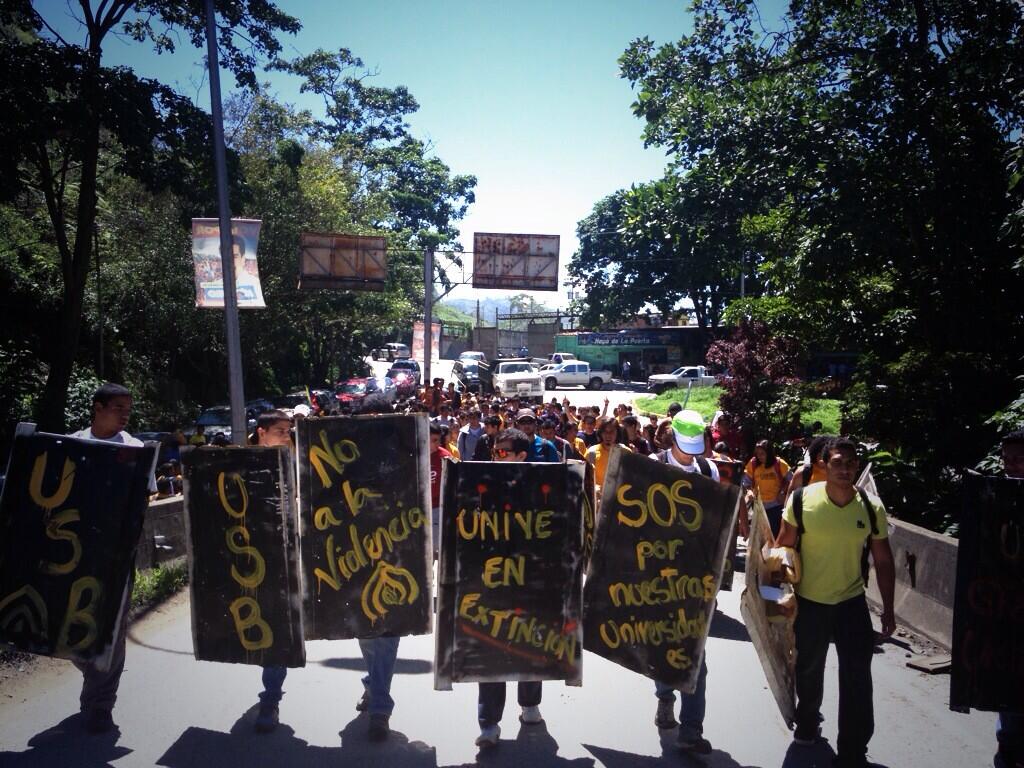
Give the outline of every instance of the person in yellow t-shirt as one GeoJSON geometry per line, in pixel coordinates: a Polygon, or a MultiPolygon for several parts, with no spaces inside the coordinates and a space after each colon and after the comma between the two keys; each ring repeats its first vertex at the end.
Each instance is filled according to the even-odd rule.
{"type": "Polygon", "coordinates": [[[789,485],[792,479],[792,473],[787,463],[776,455],[768,440],[760,440],[755,446],[754,455],[747,463],[742,481],[743,487],[749,490],[755,497],[760,498],[767,514],[773,537],[778,535],[782,518],[783,508],[789,485]]]}
{"type": "Polygon", "coordinates": [[[599,436],[599,442],[589,448],[585,455],[586,461],[594,466],[595,472],[595,483],[597,487],[602,487],[610,454],[613,447],[618,444],[627,450],[632,450],[622,441],[619,434],[620,428],[615,416],[602,416],[597,419],[597,427],[595,431],[599,436]]]}
{"type": "Polygon", "coordinates": [[[794,742],[799,745],[814,745],[820,738],[819,714],[822,701],[825,665],[829,642],[834,640],[839,664],[839,696],[842,703],[839,716],[836,764],[845,767],[867,767],[866,751],[874,729],[871,671],[875,635],[864,593],[865,584],[861,569],[863,548],[869,543],[882,603],[881,629],[884,636],[890,636],[895,628],[893,605],[895,574],[892,552],[887,537],[886,512],[880,500],[858,491],[854,484],[860,467],[855,444],[847,438],[833,439],[825,449],[826,482],[813,484],[790,496],[776,544],[800,549],[803,575],[796,587],[798,606],[795,630],[797,657],[795,675],[797,702],[794,742]]]}

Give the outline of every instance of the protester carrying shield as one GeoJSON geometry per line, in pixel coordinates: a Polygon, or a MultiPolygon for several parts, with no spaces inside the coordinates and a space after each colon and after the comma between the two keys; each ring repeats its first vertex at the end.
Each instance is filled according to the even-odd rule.
{"type": "MultiPolygon", "coordinates": [[[[506,696],[506,683],[501,682],[479,683],[478,706],[478,721],[480,728],[480,733],[475,742],[480,748],[489,748],[497,745],[500,737],[500,722],[503,714],[506,696]]],[[[493,460],[505,462],[526,462],[533,440],[519,429],[511,428],[500,433],[496,438],[493,453],[493,460]]],[[[518,702],[521,708],[520,721],[525,725],[535,725],[543,722],[539,707],[542,695],[542,681],[521,681],[517,684],[518,690],[518,702]]]]}
{"type": "MultiPolygon", "coordinates": [[[[385,636],[359,640],[359,646],[367,667],[367,673],[362,679],[364,691],[356,706],[357,711],[369,713],[368,737],[373,741],[387,740],[390,732],[389,722],[394,706],[390,691],[400,638],[385,636]]],[[[260,695],[260,704],[254,728],[259,733],[270,733],[279,723],[279,704],[283,694],[283,685],[288,669],[282,666],[263,667],[263,691],[260,695]]],[[[259,417],[256,434],[258,445],[271,447],[280,446],[291,447],[291,421],[282,411],[269,411],[259,417]]],[[[393,409],[380,396],[372,395],[361,404],[360,413],[390,413],[393,409]]]]}
{"type": "MultiPolygon", "coordinates": [[[[112,654],[108,668],[102,671],[96,664],[88,662],[75,662],[75,666],[83,673],[83,684],[80,696],[80,709],[85,718],[86,729],[93,734],[106,733],[115,727],[111,714],[116,701],[120,679],[124,670],[127,621],[128,612],[123,605],[121,613],[121,623],[115,631],[112,654]]],[[[142,447],[143,443],[125,431],[132,411],[133,399],[130,391],[122,385],[108,382],[99,387],[93,395],[91,424],[88,428],[72,433],[70,437],[107,441],[131,446],[142,447]]],[[[134,577],[132,569],[125,595],[131,594],[134,577]]],[[[150,487],[151,492],[156,490],[155,484],[150,487]]]]}
{"type": "MultiPolygon", "coordinates": [[[[669,448],[652,454],[652,458],[689,472],[697,472],[718,483],[720,479],[716,465],[703,457],[705,449],[705,422],[700,413],[692,410],[680,410],[672,420],[673,445],[669,448]]],[[[681,750],[698,754],[708,754],[712,751],[710,742],[702,736],[706,709],[706,684],[707,672],[706,653],[702,658],[696,688],[693,693],[680,692],[681,701],[677,744],[681,750]]],[[[674,712],[675,691],[671,686],[656,680],[655,690],[658,701],[655,723],[659,729],[673,728],[676,724],[674,712]]]]}
{"type": "Polygon", "coordinates": [[[859,468],[856,446],[850,439],[838,438],[830,442],[824,451],[826,480],[793,493],[787,504],[777,545],[797,548],[801,555],[803,576],[796,586],[798,608],[795,629],[797,655],[795,677],[797,699],[795,744],[812,745],[820,739],[820,707],[822,703],[825,662],[830,641],[835,642],[839,665],[839,714],[836,766],[843,768],[863,768],[869,765],[865,754],[874,729],[871,670],[874,642],[874,633],[864,592],[866,579],[863,557],[867,546],[873,560],[883,605],[881,621],[883,636],[890,636],[895,628],[893,605],[895,576],[892,552],[888,542],[886,512],[880,500],[854,487],[859,468]]]}

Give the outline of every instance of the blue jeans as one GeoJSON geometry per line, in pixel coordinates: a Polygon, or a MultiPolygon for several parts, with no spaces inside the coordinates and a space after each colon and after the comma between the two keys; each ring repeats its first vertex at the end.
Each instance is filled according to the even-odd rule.
{"type": "MultiPolygon", "coordinates": [[[[396,637],[381,637],[370,639],[359,639],[359,646],[367,667],[368,674],[362,678],[364,689],[369,695],[368,713],[390,715],[394,707],[394,702],[390,695],[390,691],[400,638],[396,637]]],[[[263,667],[262,678],[264,691],[259,694],[260,703],[278,705],[283,695],[283,684],[287,674],[287,668],[282,666],[263,667]]]]}
{"type": "Polygon", "coordinates": [[[998,712],[997,741],[1000,747],[1016,755],[1024,754],[1024,714],[1015,712],[998,712]]]}
{"type": "MultiPolygon", "coordinates": [[[[497,724],[501,721],[506,699],[506,682],[501,682],[479,683],[478,706],[478,722],[481,727],[485,727],[497,724]]],[[[520,681],[518,685],[518,704],[523,707],[540,705],[542,696],[542,681],[520,681]]]]}
{"type": "Polygon", "coordinates": [[[367,666],[368,674],[362,678],[363,689],[369,693],[368,713],[390,715],[394,708],[394,702],[390,694],[390,690],[399,646],[400,637],[381,637],[370,639],[359,639],[359,646],[367,666]]]}
{"type": "MultiPolygon", "coordinates": [[[[679,717],[681,734],[689,738],[696,738],[702,735],[706,709],[706,689],[707,669],[705,653],[699,672],[695,691],[690,694],[680,692],[681,704],[679,717]]],[[[655,681],[656,697],[662,701],[675,701],[675,689],[668,685],[659,681],[655,681]]]]}

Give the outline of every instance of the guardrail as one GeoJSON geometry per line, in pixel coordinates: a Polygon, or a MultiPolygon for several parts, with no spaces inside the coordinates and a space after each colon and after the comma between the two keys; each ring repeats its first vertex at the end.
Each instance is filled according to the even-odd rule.
{"type": "MultiPolygon", "coordinates": [[[[958,540],[890,517],[895,528],[889,538],[894,557],[896,576],[894,607],[897,623],[927,637],[947,650],[951,648],[958,540]]],[[[881,601],[873,573],[866,596],[875,606],[880,607],[881,601]]]]}

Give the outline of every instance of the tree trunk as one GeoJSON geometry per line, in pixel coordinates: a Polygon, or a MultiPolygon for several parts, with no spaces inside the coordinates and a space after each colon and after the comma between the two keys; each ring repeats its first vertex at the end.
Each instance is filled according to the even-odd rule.
{"type": "MultiPolygon", "coordinates": [[[[74,247],[72,251],[70,268],[63,270],[63,299],[60,315],[59,335],[55,342],[47,378],[42,394],[36,405],[36,420],[42,430],[59,433],[66,431],[65,416],[70,380],[80,341],[84,296],[92,251],[92,235],[96,217],[98,155],[100,142],[97,104],[98,92],[97,85],[99,56],[96,52],[91,67],[86,68],[82,91],[84,112],[82,129],[84,137],[79,193],[77,204],[74,247]]],[[[51,217],[53,227],[58,228],[63,224],[51,217]]]]}

